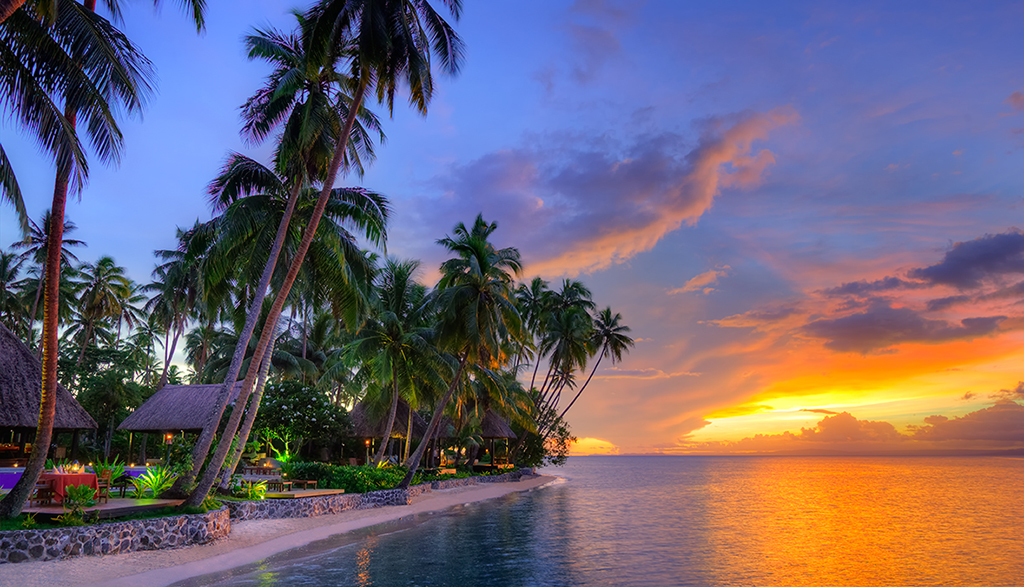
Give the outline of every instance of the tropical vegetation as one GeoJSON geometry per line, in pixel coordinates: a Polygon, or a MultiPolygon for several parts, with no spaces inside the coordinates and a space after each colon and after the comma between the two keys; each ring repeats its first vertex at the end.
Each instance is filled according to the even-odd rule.
{"type": "MultiPolygon", "coordinates": [[[[198,438],[174,441],[171,461],[135,481],[138,495],[178,494],[188,506],[200,506],[215,487],[230,492],[232,474],[242,458],[264,452],[306,478],[356,491],[407,485],[427,477],[420,467],[447,446],[458,465],[483,458],[498,463],[481,436],[489,413],[509,423],[519,440],[509,447],[508,461],[530,466],[563,462],[573,439],[565,416],[586,389],[602,361],[618,362],[633,344],[619,314],[599,307],[582,281],[566,279],[553,287],[539,277],[526,281],[519,249],[494,245],[498,223],[479,216],[436,241],[449,253],[432,287],[420,280],[420,262],[387,256],[386,247],[392,204],[386,196],[361,187],[335,187],[339,175],[357,180],[384,137],[380,120],[367,108],[374,100],[392,113],[395,94],[403,87],[415,109],[425,115],[432,95],[434,70],[455,75],[465,50],[453,28],[427,1],[321,0],[306,11],[295,11],[295,30],[256,29],[244,39],[250,58],[269,62],[273,71],[243,106],[243,135],[251,145],[273,143],[272,159],[266,163],[232,152],[208,188],[212,218],[175,229],[172,248],[157,251],[149,283],[136,283],[111,255],[84,262],[76,256],[86,244],[69,237],[77,228],[63,213],[68,190],[82,187],[89,169],[74,120],[81,115],[95,154],[115,162],[122,143],[109,99],[121,100],[120,110],[139,109],[147,93],[150,65],[123,34],[86,4],[59,2],[55,21],[42,18],[51,4],[29,1],[5,19],[0,5],[0,74],[21,67],[30,79],[0,86],[2,99],[53,158],[58,180],[52,208],[39,222],[24,217],[25,237],[0,254],[0,322],[36,349],[43,362],[42,413],[35,446],[49,447],[57,380],[73,392],[100,426],[79,448],[107,469],[146,459],[146,440],[117,430],[117,424],[165,384],[219,383],[217,405],[198,438]],[[358,402],[384,422],[383,441],[372,451],[354,439],[348,412],[358,402]],[[83,18],[101,28],[95,37],[69,37],[83,18]],[[31,101],[45,98],[65,105],[30,117],[31,101]],[[413,438],[413,416],[429,421],[423,438],[413,438]],[[303,461],[343,462],[353,458],[368,461],[363,468],[303,461]],[[55,56],[29,55],[29,42],[53,51],[55,56]],[[397,427],[407,430],[400,452],[391,442],[397,427]],[[91,46],[104,48],[106,62],[80,51],[91,46]],[[237,402],[228,406],[231,384],[243,380],[237,402]],[[404,423],[397,422],[400,403],[409,406],[404,423]]],[[[0,182],[5,200],[24,211],[14,173],[0,149],[0,182]]],[[[16,517],[28,495],[17,486],[0,505],[0,517],[16,517]]],[[[462,11],[460,0],[442,1],[455,21],[462,11]]],[[[41,460],[22,476],[34,482],[43,464],[41,460]]],[[[203,2],[195,1],[192,14],[201,27],[203,2]]]]}

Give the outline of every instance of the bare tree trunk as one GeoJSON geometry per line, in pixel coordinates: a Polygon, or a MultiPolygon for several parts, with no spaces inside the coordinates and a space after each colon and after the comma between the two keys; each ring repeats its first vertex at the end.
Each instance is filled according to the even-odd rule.
{"type": "Polygon", "coordinates": [[[397,411],[398,401],[397,370],[393,365],[393,396],[389,415],[382,442],[378,451],[374,458],[374,462],[379,465],[383,459],[390,440],[397,411]]]}
{"type": "Polygon", "coordinates": [[[179,325],[177,323],[174,327],[174,332],[167,360],[165,361],[163,370],[159,381],[156,390],[162,389],[167,383],[170,364],[170,359],[173,355],[176,349],[176,345],[183,329],[183,324],[179,325]]]}

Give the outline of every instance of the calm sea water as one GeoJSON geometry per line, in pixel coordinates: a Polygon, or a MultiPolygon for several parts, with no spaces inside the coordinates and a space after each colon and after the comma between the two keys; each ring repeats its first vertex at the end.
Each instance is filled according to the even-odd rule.
{"type": "Polygon", "coordinates": [[[426,585],[438,586],[689,585],[813,586],[818,585],[949,585],[1024,586],[1024,459],[925,457],[576,457],[566,466],[546,471],[564,479],[550,486],[440,513],[420,516],[331,539],[228,573],[188,584],[246,586],[335,585],[371,586],[426,585]]]}

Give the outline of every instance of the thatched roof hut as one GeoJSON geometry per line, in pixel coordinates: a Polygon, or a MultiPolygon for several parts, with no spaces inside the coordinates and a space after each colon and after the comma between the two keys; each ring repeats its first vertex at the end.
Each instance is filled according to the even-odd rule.
{"type": "MultiPolygon", "coordinates": [[[[41,364],[31,349],[8,329],[0,323],[0,428],[11,429],[36,429],[38,425],[41,395],[41,364]]],[[[58,383],[54,430],[65,431],[97,428],[97,424],[89,414],[75,399],[68,390],[58,383]]]]}
{"type": "Polygon", "coordinates": [[[502,438],[513,439],[518,438],[509,425],[504,419],[488,409],[481,424],[481,437],[487,439],[498,439],[502,438]]]}
{"type": "MultiPolygon", "coordinates": [[[[513,439],[518,438],[509,425],[504,419],[489,409],[486,410],[480,426],[480,437],[486,439],[513,439]]],[[[447,431],[456,429],[453,422],[448,416],[444,416],[439,423],[439,437],[446,438],[447,431]]]]}
{"type": "MultiPolygon", "coordinates": [[[[217,396],[223,384],[166,385],[132,413],[118,426],[118,430],[129,430],[135,432],[157,432],[174,431],[201,432],[208,416],[215,408],[217,396]]],[[[236,401],[243,382],[238,380],[233,388],[229,401],[230,405],[236,401]]]]}
{"type": "MultiPolygon", "coordinates": [[[[361,402],[351,409],[350,416],[354,430],[354,436],[361,438],[382,438],[387,424],[387,410],[378,417],[371,416],[365,404],[361,402]]],[[[392,431],[392,437],[407,437],[408,433],[407,427],[409,415],[409,405],[400,399],[398,406],[395,420],[392,431]]],[[[427,422],[417,413],[413,410],[413,438],[422,438],[426,430],[427,422]]]]}

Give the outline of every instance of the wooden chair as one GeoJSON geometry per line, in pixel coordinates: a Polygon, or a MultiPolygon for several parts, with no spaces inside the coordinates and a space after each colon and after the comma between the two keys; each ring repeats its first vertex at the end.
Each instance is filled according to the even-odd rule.
{"type": "Polygon", "coordinates": [[[53,483],[53,479],[43,480],[37,482],[33,492],[29,500],[30,505],[38,503],[38,505],[50,505],[54,496],[53,483]]]}
{"type": "Polygon", "coordinates": [[[112,485],[111,480],[112,471],[109,469],[105,469],[102,474],[97,477],[98,488],[96,496],[97,502],[103,501],[109,503],[110,493],[110,489],[112,485]]]}

